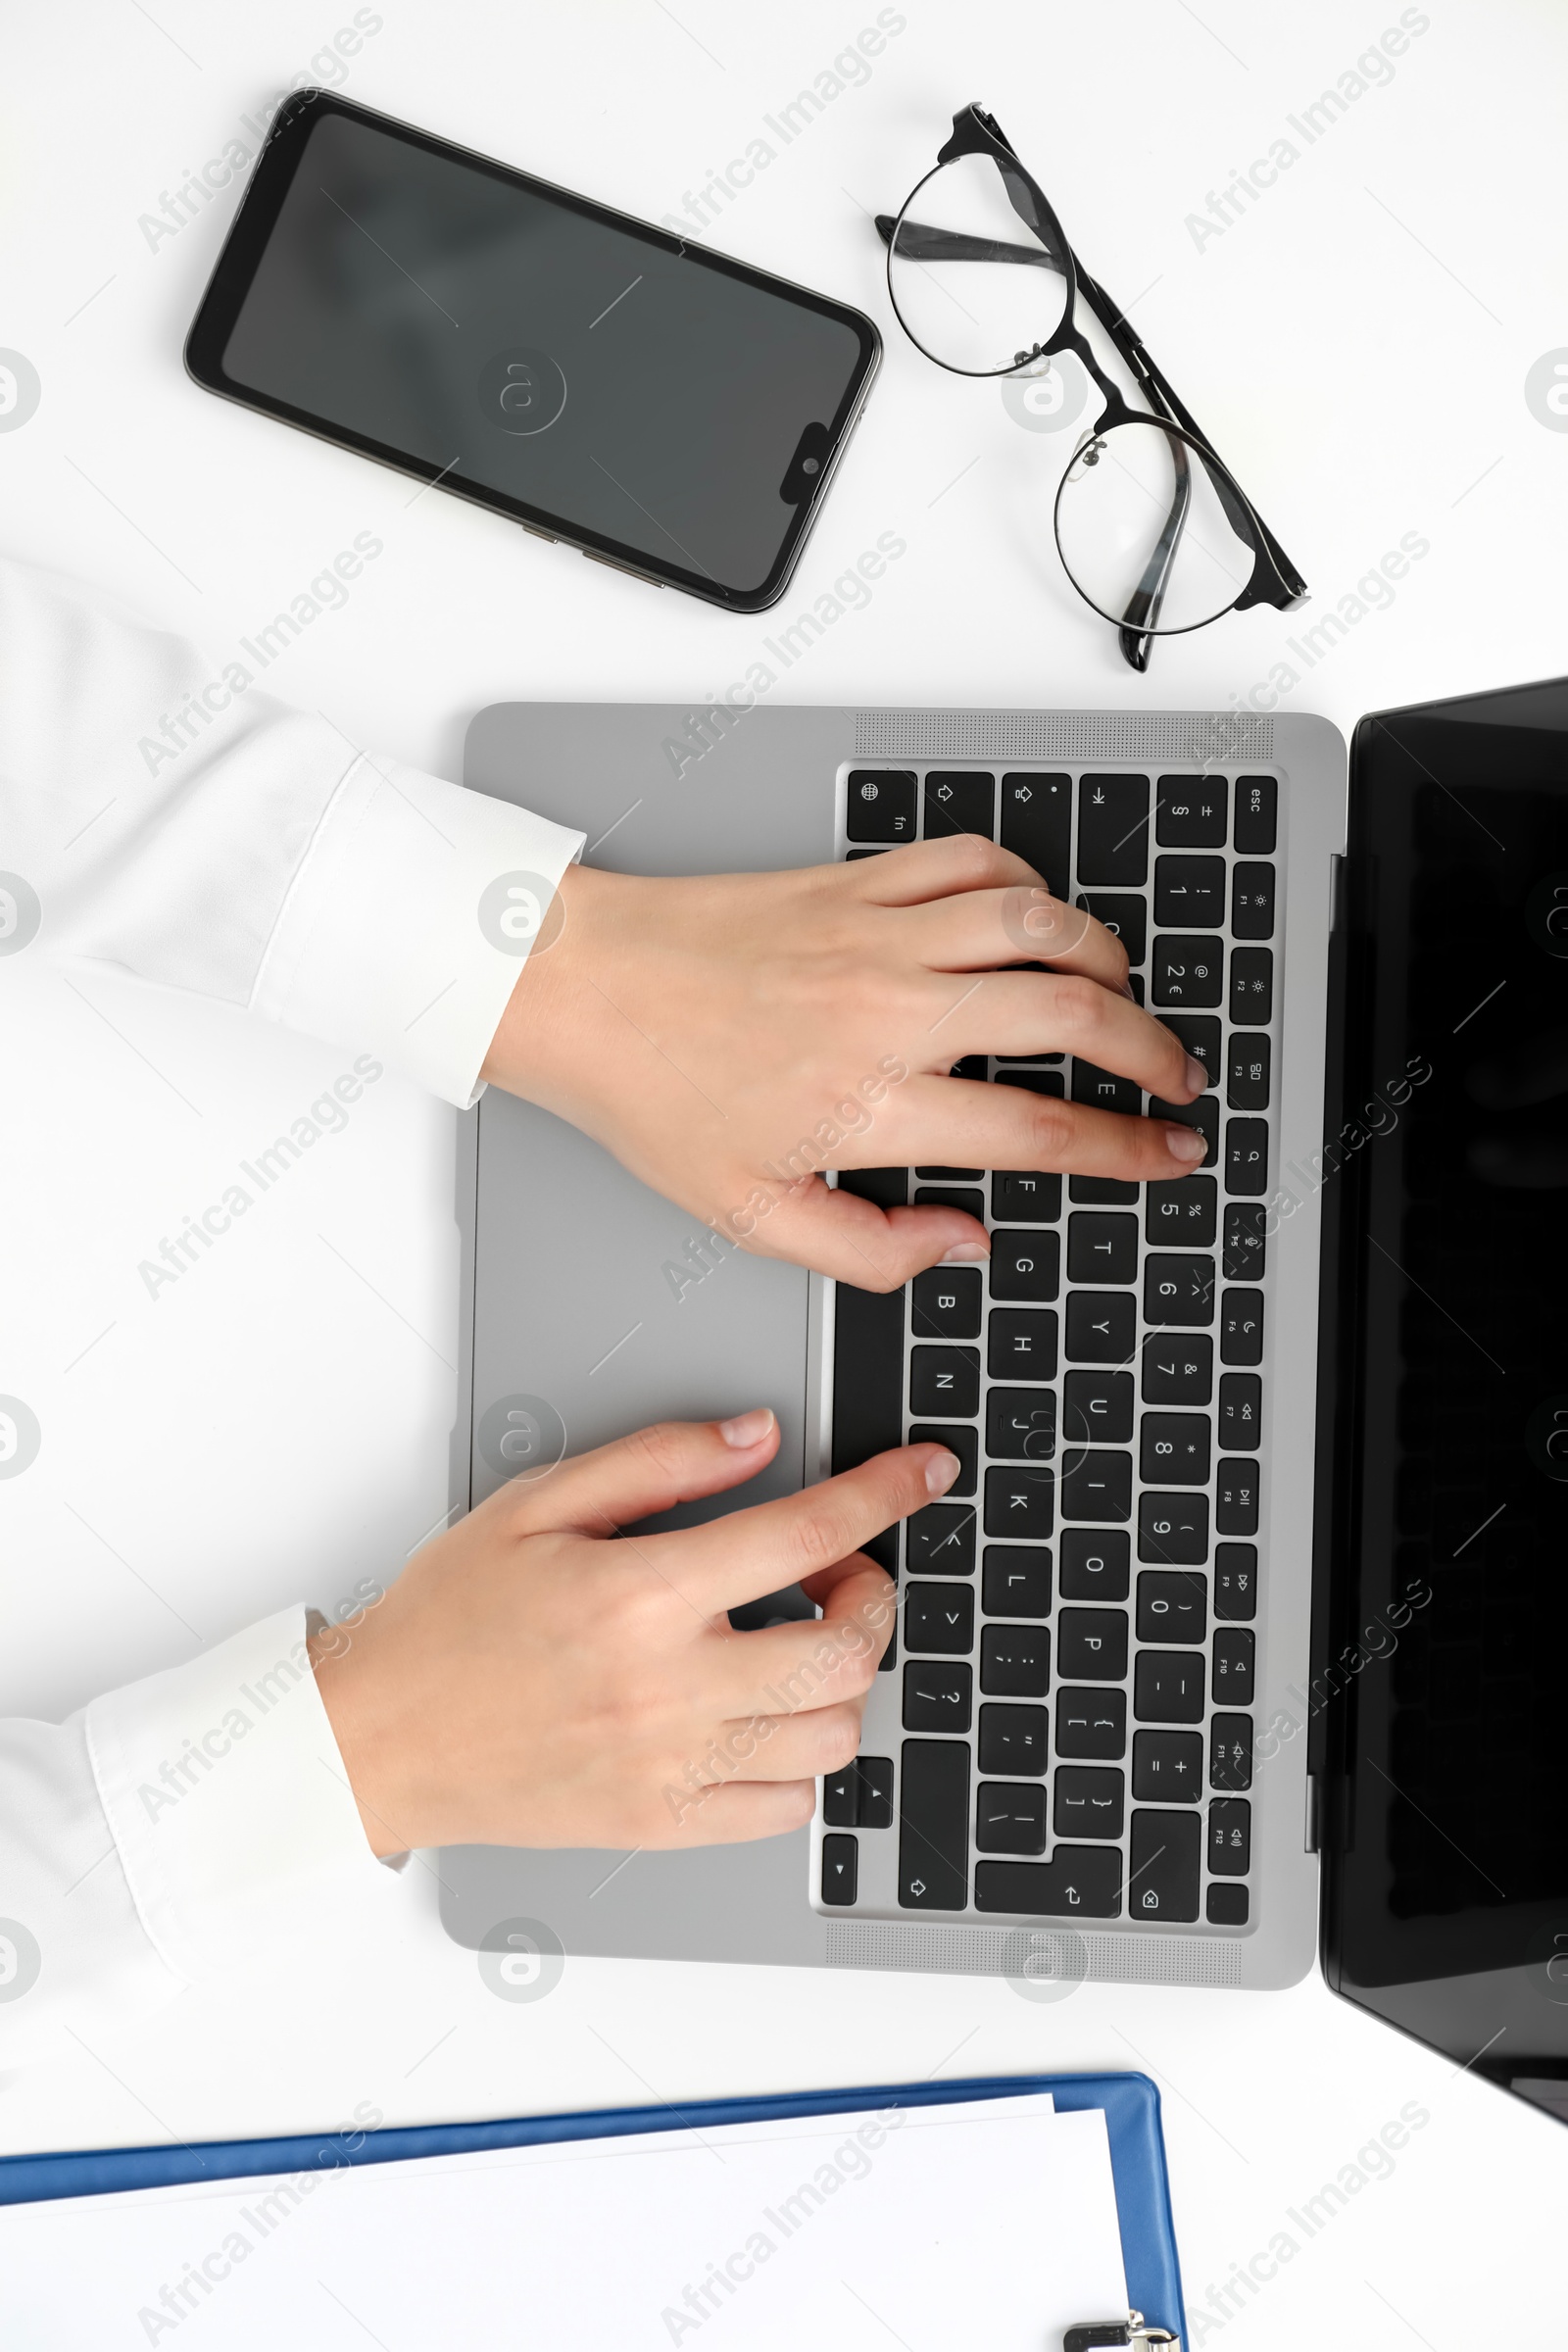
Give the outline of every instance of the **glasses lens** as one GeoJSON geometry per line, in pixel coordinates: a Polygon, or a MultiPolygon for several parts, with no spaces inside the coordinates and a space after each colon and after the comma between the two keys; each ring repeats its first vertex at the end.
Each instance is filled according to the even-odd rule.
{"type": "Polygon", "coordinates": [[[1234,521],[1242,513],[1239,493],[1178,432],[1151,422],[1127,422],[1086,437],[1062,479],[1055,505],[1055,533],[1063,564],[1082,597],[1107,619],[1152,634],[1180,633],[1213,620],[1232,607],[1252,573],[1254,552],[1234,521]]]}
{"type": "Polygon", "coordinates": [[[937,169],[915,191],[895,228],[889,247],[889,283],[895,309],[907,334],[930,357],[956,371],[981,375],[1006,372],[1035,354],[1061,323],[1068,288],[1058,257],[1028,223],[1031,201],[1019,176],[989,156],[970,155],[937,169]],[[1017,193],[1023,214],[1012,203],[1009,188],[1017,193]]]}

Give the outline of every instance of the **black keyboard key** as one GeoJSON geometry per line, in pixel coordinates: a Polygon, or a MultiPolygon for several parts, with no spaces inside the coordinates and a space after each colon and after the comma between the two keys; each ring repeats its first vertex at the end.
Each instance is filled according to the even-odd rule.
{"type": "Polygon", "coordinates": [[[1074,1102],[1123,1115],[1138,1115],[1143,1107],[1143,1092],[1136,1082],[1105,1070],[1076,1056],[1073,1061],[1071,1098],[1074,1102]]]}
{"type": "Polygon", "coordinates": [[[1063,1080],[1059,1071],[999,1067],[995,1084],[1046,1098],[1058,1100],[1063,1098],[1063,1080]]]}
{"type": "Polygon", "coordinates": [[[1155,1493],[1145,1491],[1139,1501],[1139,1560],[1179,1566],[1200,1566],[1206,1560],[1209,1541],[1209,1505],[1206,1494],[1155,1493]]]}
{"type": "Polygon", "coordinates": [[[1132,1791],[1135,1801],[1157,1803],[1198,1803],[1202,1793],[1202,1739],[1199,1733],[1184,1731],[1139,1730],[1133,1740],[1132,1791]]]}
{"type": "MultiPolygon", "coordinates": [[[[971,1339],[979,1337],[982,1317],[982,1277],[979,1267],[937,1267],[917,1274],[911,1287],[911,1329],[916,1339],[971,1339]]],[[[845,1284],[838,1285],[836,1314],[842,1323],[845,1284]]]]}
{"type": "Polygon", "coordinates": [[[834,1474],[858,1466],[875,1454],[901,1445],[903,1413],[904,1293],[874,1294],[841,1282],[836,1289],[832,1467],[834,1474]]]}
{"type": "Polygon", "coordinates": [[[1056,1752],[1059,1758],[1106,1760],[1121,1758],[1126,1748],[1126,1692],[1120,1689],[1059,1689],[1056,1701],[1056,1752]]]}
{"type": "Polygon", "coordinates": [[[1261,1111],[1269,1106],[1271,1079],[1271,1041],[1267,1034],[1232,1033],[1226,1059],[1226,1100],[1231,1110],[1261,1111]]]}
{"type": "Polygon", "coordinates": [[[886,854],[891,845],[880,844],[871,846],[852,847],[846,852],[845,862],[859,861],[886,854]]]}
{"type": "Polygon", "coordinates": [[[1254,1696],[1255,1638],[1250,1630],[1238,1627],[1220,1627],[1215,1632],[1212,1648],[1213,1685],[1215,1705],[1250,1707],[1254,1696]]]}
{"type": "Polygon", "coordinates": [[[838,1189],[855,1195],[884,1208],[906,1205],[908,1200],[908,1176],[906,1167],[893,1168],[872,1168],[839,1171],[837,1179],[838,1189]]]}
{"type": "Polygon", "coordinates": [[[918,1185],[915,1191],[913,1204],[957,1209],[983,1223],[985,1211],[983,1193],[978,1189],[971,1190],[932,1185],[918,1185]]]}
{"type": "Polygon", "coordinates": [[[987,1618],[1046,1618],[1052,1607],[1052,1553],[1049,1548],[996,1544],[987,1546],[984,1555],[982,1605],[987,1618]]]}
{"type": "Polygon", "coordinates": [[[1199,929],[1222,925],[1225,917],[1226,865],[1222,858],[1164,856],[1155,858],[1153,903],[1155,923],[1161,927],[1192,926],[1199,929]]]}
{"type": "Polygon", "coordinates": [[[1069,1178],[1069,1198],[1074,1206],[1106,1206],[1137,1205],[1142,1188],[1137,1182],[1074,1175],[1069,1178]]]}
{"type": "Polygon", "coordinates": [[[1178,1038],[1186,1050],[1206,1070],[1209,1085],[1216,1085],[1220,1077],[1221,1024],[1216,1015],[1170,1013],[1162,1016],[1162,1025],[1178,1038]]]}
{"type": "Polygon", "coordinates": [[[1219,1387],[1218,1443],[1223,1451],[1253,1452],[1259,1448],[1261,1426],[1261,1382],[1254,1374],[1232,1373],[1222,1376],[1219,1387]]]}
{"type": "Polygon", "coordinates": [[[1204,1335],[1161,1332],[1149,1336],[1143,1350],[1143,1399],[1147,1405],[1205,1405],[1212,1395],[1212,1341],[1204,1335]]]}
{"type": "Polygon", "coordinates": [[[1134,1381],[1129,1372],[1075,1370],[1066,1375],[1063,1396],[1063,1440],[1068,1446],[1095,1444],[1127,1445],[1132,1441],[1134,1412],[1134,1381]]]}
{"type": "Polygon", "coordinates": [[[942,1664],[920,1660],[905,1665],[903,1728],[911,1732],[941,1731],[960,1734],[969,1732],[972,1712],[972,1671],[968,1663],[942,1664]]]}
{"type": "Polygon", "coordinates": [[[1148,926],[1147,900],[1141,895],[1124,895],[1096,891],[1080,891],[1076,905],[1088,912],[1122,943],[1131,966],[1142,965],[1147,954],[1148,926]]]}
{"type": "Polygon", "coordinates": [[[1118,1839],[1123,1833],[1125,1810],[1125,1779],[1121,1770],[1071,1765],[1059,1767],[1054,1777],[1053,1829],[1055,1838],[1118,1839]]]}
{"type": "Polygon", "coordinates": [[[1220,1307],[1220,1353],[1223,1364],[1239,1366],[1256,1366],[1262,1362],[1264,1306],[1262,1292],[1250,1288],[1223,1291],[1220,1307]]]}
{"type": "Polygon", "coordinates": [[[1130,1294],[1075,1292],[1068,1297],[1066,1315],[1066,1352],[1069,1360],[1125,1365],[1133,1356],[1136,1339],[1136,1300],[1130,1294]]]}
{"type": "MultiPolygon", "coordinates": [[[[904,1633],[906,1651],[967,1657],[974,1644],[974,1592],[968,1585],[914,1582],[907,1585],[904,1617],[904,1633]]],[[[929,1723],[915,1728],[933,1729],[929,1723]]],[[[910,1666],[906,1673],[917,1671],[910,1666]]]]}
{"type": "Polygon", "coordinates": [[[1232,1457],[1222,1463],[1216,1481],[1215,1509],[1215,1530],[1218,1535],[1229,1537],[1250,1537],[1257,1534],[1259,1511],[1259,1465],[1251,1459],[1232,1457]]]}
{"type": "Polygon", "coordinates": [[[1128,1598],[1130,1570],[1130,1540],[1126,1531],[1071,1528],[1062,1531],[1059,1548],[1060,1594],[1064,1600],[1119,1601],[1128,1598]]]}
{"type": "Polygon", "coordinates": [[[1241,1543],[1223,1543],[1216,1545],[1214,1563],[1214,1614],[1218,1621],[1249,1623],[1255,1617],[1257,1591],[1257,1551],[1254,1544],[1241,1543]]]}
{"type": "Polygon", "coordinates": [[[901,1759],[899,1902],[903,1908],[961,1910],[966,1907],[969,1824],[970,1751],[966,1740],[909,1740],[904,1743],[901,1759]]]}
{"type": "Polygon", "coordinates": [[[1047,1770],[1049,1710],[1043,1706],[987,1704],[980,1711],[979,1759],[982,1772],[1041,1778],[1047,1770]]]}
{"type": "Polygon", "coordinates": [[[1253,942],[1271,939],[1275,930],[1277,876],[1273,863],[1238,863],[1232,870],[1231,931],[1238,941],[1253,942]]]}
{"type": "Polygon", "coordinates": [[[1155,937],[1152,954],[1152,1002],[1156,1008],[1200,1009],[1219,1006],[1223,998],[1224,943],[1217,937],[1166,934],[1155,937]]]}
{"type": "Polygon", "coordinates": [[[910,1574],[966,1575],[972,1573],[975,1560],[976,1512],[973,1505],[934,1501],[913,1514],[906,1524],[906,1555],[910,1574]]]}
{"type": "Polygon", "coordinates": [[[962,1056],[951,1066],[950,1075],[967,1083],[985,1083],[988,1078],[988,1057],[982,1054],[962,1056]]]}
{"type": "Polygon", "coordinates": [[[988,1371],[993,1380],[1052,1380],[1056,1376],[1058,1321],[1055,1313],[998,1308],[991,1315],[988,1332],[988,1371]]]}
{"type": "Polygon", "coordinates": [[[984,1852],[1023,1855],[1043,1855],[1046,1843],[1046,1791],[1044,1786],[984,1781],[980,1787],[976,1810],[976,1845],[984,1852]]]}
{"type": "Polygon", "coordinates": [[[1210,1873],[1220,1877],[1243,1877],[1250,1867],[1250,1804],[1246,1798],[1228,1797],[1211,1800],[1208,1810],[1207,1860],[1210,1873]]]}
{"type": "Polygon", "coordinates": [[[1259,1282],[1264,1275],[1266,1254],[1266,1208],[1262,1203],[1239,1200],[1226,1203],[1223,1233],[1222,1272],[1226,1282],[1259,1282]]]}
{"type": "Polygon", "coordinates": [[[849,840],[858,843],[895,844],[911,842],[917,838],[917,801],[915,772],[908,770],[852,769],[847,786],[846,828],[849,840]]]}
{"type": "Polygon", "coordinates": [[[1158,1643],[1201,1643],[1207,1636],[1207,1603],[1205,1583],[1201,1574],[1173,1571],[1147,1571],[1139,1576],[1136,1620],[1138,1641],[1158,1643]]]}
{"type": "Polygon", "coordinates": [[[1067,1279],[1074,1284],[1130,1283],[1136,1279],[1139,1254],[1139,1237],[1136,1217],[1126,1214],[1076,1211],[1068,1219],[1067,1279]]]}
{"type": "Polygon", "coordinates": [[[1235,1882],[1219,1882],[1210,1885],[1205,1896],[1206,1909],[1205,1914],[1208,1924],[1237,1927],[1246,1927],[1250,1915],[1249,1890],[1245,1885],[1235,1882]]]}
{"type": "Polygon", "coordinates": [[[1213,1177],[1199,1175],[1184,1179],[1150,1183],[1145,1190],[1145,1236],[1151,1247],[1211,1249],[1215,1238],[1217,1210],[1217,1187],[1213,1177]]]}
{"type": "Polygon", "coordinates": [[[1122,1863],[1119,1848],[1059,1844],[1049,1862],[980,1862],[975,1871],[975,1905],[983,1911],[1078,1919],[1086,1917],[1112,1918],[1120,1915],[1122,1863]]]}
{"type": "Polygon", "coordinates": [[[1157,1918],[1174,1922],[1190,1922],[1198,1920],[1203,1824],[1196,1814],[1133,1810],[1127,1886],[1129,1917],[1136,1919],[1157,1918]]]}
{"type": "Polygon", "coordinates": [[[833,1834],[823,1837],[821,1850],[821,1886],[823,1903],[837,1907],[852,1906],[857,1898],[858,1869],[858,1843],[854,1835],[833,1834]]]}
{"type": "Polygon", "coordinates": [[[981,1694],[994,1697],[1043,1698],[1050,1690],[1050,1633],[1047,1627],[1031,1625],[998,1625],[985,1627],[982,1634],[980,1683],[981,1694]]]}
{"type": "Polygon", "coordinates": [[[1063,1461],[1061,1484],[1061,1509],[1063,1518],[1100,1524],[1122,1524],[1130,1518],[1133,1465],[1131,1453],[1097,1449],[1071,1450],[1063,1461]]]}
{"type": "Polygon", "coordinates": [[[1004,1461],[1046,1461],[1054,1457],[1056,1442],[1054,1392],[1049,1389],[995,1388],[988,1394],[986,1420],[986,1452],[992,1459],[1004,1461]]]}
{"type": "Polygon", "coordinates": [[[1201,1487],[1208,1483],[1211,1459],[1211,1428],[1207,1416],[1145,1411],[1140,1434],[1140,1477],[1147,1483],[1161,1482],[1177,1486],[1201,1487]]]}
{"type": "Polygon", "coordinates": [[[1076,866],[1080,886],[1142,887],[1147,879],[1150,784],[1144,775],[1085,775],[1079,784],[1079,822],[1076,866]]]}
{"type": "Polygon", "coordinates": [[[824,1777],[821,1817],[828,1828],[854,1828],[858,1825],[859,1785],[856,1765],[853,1761],[838,1773],[824,1777]]]}
{"type": "Polygon", "coordinates": [[[1266,1027],[1272,1019],[1273,962],[1272,951],[1266,948],[1244,946],[1232,950],[1229,1008],[1231,1021],[1237,1026],[1266,1027]]]}
{"type": "Polygon", "coordinates": [[[862,1756],[857,1759],[855,1767],[858,1785],[858,1825],[865,1828],[882,1829],[891,1827],[893,1820],[893,1764],[890,1757],[862,1756]]]}
{"type": "Polygon", "coordinates": [[[918,1346],[911,1350],[909,1372],[909,1402],[911,1414],[924,1415],[954,1413],[966,1416],[979,1412],[980,1357],[977,1348],[918,1346]]]}
{"type": "Polygon", "coordinates": [[[1269,856],[1275,851],[1276,841],[1278,785],[1275,777],[1248,775],[1237,778],[1236,790],[1236,817],[1234,847],[1240,856],[1269,856]]]}
{"type": "Polygon", "coordinates": [[[1224,1170],[1226,1194],[1252,1197],[1261,1196],[1267,1190],[1269,1133],[1266,1121],[1258,1118],[1233,1117],[1226,1122],[1224,1170]]]}
{"type": "Polygon", "coordinates": [[[986,1474],[985,1534],[989,1537],[1035,1542],[1049,1541],[1054,1530],[1055,1476],[1052,1469],[1030,1465],[989,1467],[986,1474]]]}
{"type": "Polygon", "coordinates": [[[1146,1258],[1144,1285],[1144,1318],[1152,1327],[1200,1327],[1212,1324],[1214,1317],[1214,1268],[1210,1258],[1156,1254],[1146,1258]]]}
{"type": "Polygon", "coordinates": [[[1223,849],[1227,838],[1227,782],[1223,777],[1165,775],[1158,778],[1156,796],[1156,841],[1163,848],[1223,849]]]}
{"type": "Polygon", "coordinates": [[[1057,1618],[1058,1675],[1086,1682],[1120,1682],[1125,1679],[1128,1648],[1128,1617],[1119,1609],[1062,1608],[1057,1618]]]}
{"type": "Polygon", "coordinates": [[[983,1172],[976,1168],[941,1166],[916,1167],[915,1173],[918,1179],[947,1182],[954,1181],[979,1182],[983,1172]]]}
{"type": "Polygon", "coordinates": [[[994,839],[995,783],[992,774],[975,771],[931,771],[926,774],[924,798],[925,838],[929,839],[959,834],[975,834],[994,839]]]}
{"type": "Polygon", "coordinates": [[[1059,1238],[1056,1233],[1043,1230],[998,1230],[992,1234],[992,1253],[989,1269],[991,1298],[1000,1301],[1048,1301],[1055,1298],[1059,1291],[1059,1238]]]}
{"type": "Polygon", "coordinates": [[[1209,1784],[1212,1788],[1227,1792],[1245,1791],[1251,1787],[1253,1750],[1253,1723],[1250,1714],[1215,1713],[1209,1725],[1209,1784]]]}
{"type": "Polygon", "coordinates": [[[1206,1092],[1191,1103],[1172,1103],[1152,1097],[1149,1105],[1149,1116],[1188,1126],[1203,1136],[1206,1147],[1206,1159],[1198,1163],[1200,1167],[1213,1164],[1217,1156],[1219,1118],[1219,1104],[1217,1096],[1206,1092]]]}
{"type": "Polygon", "coordinates": [[[1070,885],[1071,778],[1061,773],[1037,774],[1026,772],[1004,773],[1002,780],[1001,844],[1023,859],[1041,876],[1054,896],[1065,901],[1070,885]]]}
{"type": "Polygon", "coordinates": [[[1058,1174],[1027,1171],[998,1171],[992,1176],[991,1197],[992,1217],[996,1222],[1033,1225],[1054,1223],[1061,1214],[1061,1179],[1058,1174]]]}
{"type": "Polygon", "coordinates": [[[955,1498],[973,1495],[976,1491],[978,1448],[978,1432],[973,1428],[953,1425],[924,1423],[910,1426],[908,1444],[934,1443],[944,1446],[957,1457],[960,1465],[959,1472],[948,1492],[955,1498]]]}

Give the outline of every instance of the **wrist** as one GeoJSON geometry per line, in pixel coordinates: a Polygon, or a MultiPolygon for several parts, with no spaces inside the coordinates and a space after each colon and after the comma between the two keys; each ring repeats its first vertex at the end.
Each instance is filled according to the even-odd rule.
{"type": "Polygon", "coordinates": [[[592,1027],[598,999],[580,974],[615,878],[576,864],[564,871],[536,940],[516,979],[481,1069],[482,1078],[521,1098],[553,1106],[563,1081],[575,1068],[581,1073],[587,1030],[592,1027]]]}
{"type": "Polygon", "coordinates": [[[398,1766],[407,1749],[392,1721],[367,1620],[354,1633],[329,1625],[308,1636],[307,1646],[321,1702],[343,1762],[365,1834],[373,1854],[382,1861],[420,1843],[415,1791],[400,1785],[398,1766]]]}

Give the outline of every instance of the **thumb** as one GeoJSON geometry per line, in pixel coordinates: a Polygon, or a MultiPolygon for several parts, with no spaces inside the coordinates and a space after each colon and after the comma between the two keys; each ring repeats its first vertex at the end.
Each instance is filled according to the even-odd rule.
{"type": "Polygon", "coordinates": [[[781,1433],[772,1409],[761,1406],[723,1422],[661,1423],[565,1461],[544,1479],[517,1481],[502,1491],[518,1535],[567,1530],[607,1537],[626,1524],[666,1510],[679,1503],[725,1491],[758,1474],[775,1456],[781,1433]]]}
{"type": "Polygon", "coordinates": [[[784,1258],[869,1292],[890,1292],[959,1250],[971,1263],[988,1258],[991,1247],[983,1225],[961,1210],[931,1206],[883,1209],[845,1189],[832,1189],[818,1176],[790,1190],[777,1203],[746,1246],[756,1253],[784,1258]]]}

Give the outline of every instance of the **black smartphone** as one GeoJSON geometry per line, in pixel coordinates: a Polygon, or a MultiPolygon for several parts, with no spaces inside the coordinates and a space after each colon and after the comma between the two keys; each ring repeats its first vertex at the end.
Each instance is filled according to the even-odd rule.
{"type": "Polygon", "coordinates": [[[877,328],[857,311],[318,89],[308,89],[279,110],[186,340],[185,366],[202,386],[488,507],[583,553],[736,611],[760,611],[783,594],[881,355],[877,328]]]}

